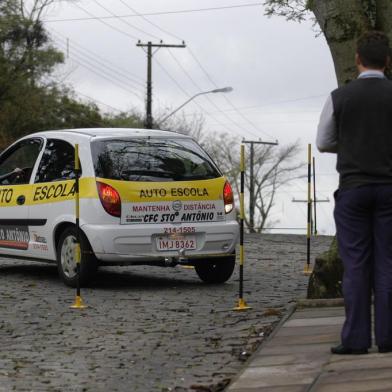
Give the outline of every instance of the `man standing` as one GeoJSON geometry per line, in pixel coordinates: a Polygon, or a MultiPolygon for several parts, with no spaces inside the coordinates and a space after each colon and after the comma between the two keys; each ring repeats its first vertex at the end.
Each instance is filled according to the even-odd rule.
{"type": "Polygon", "coordinates": [[[358,41],[355,59],[359,74],[357,79],[333,91],[327,101],[321,114],[317,137],[317,146],[319,151],[337,153],[337,170],[339,174],[339,187],[335,194],[335,207],[334,214],[337,231],[338,249],[344,265],[343,288],[346,316],[341,335],[341,344],[330,349],[335,354],[366,354],[371,346],[371,298],[374,293],[376,346],[381,353],[392,351],[392,82],[385,77],[384,72],[390,60],[390,51],[388,37],[381,32],[373,31],[365,34],[358,41]]]}

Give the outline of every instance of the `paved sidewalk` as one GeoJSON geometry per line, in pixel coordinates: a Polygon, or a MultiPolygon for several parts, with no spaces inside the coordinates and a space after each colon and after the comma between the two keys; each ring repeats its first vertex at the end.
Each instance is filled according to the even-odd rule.
{"type": "Polygon", "coordinates": [[[227,392],[346,392],[363,391],[392,392],[392,353],[386,354],[379,354],[374,346],[368,355],[332,355],[329,348],[339,342],[340,329],[344,320],[344,307],[317,307],[300,309],[296,311],[279,327],[273,337],[263,345],[259,351],[253,356],[247,367],[236,381],[230,385],[227,392]]]}

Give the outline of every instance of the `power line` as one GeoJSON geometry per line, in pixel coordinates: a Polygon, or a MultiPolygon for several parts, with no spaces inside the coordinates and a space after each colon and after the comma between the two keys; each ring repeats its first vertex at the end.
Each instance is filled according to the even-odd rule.
{"type": "MultiPolygon", "coordinates": [[[[252,3],[236,5],[226,6],[214,7],[195,9],[180,10],[168,11],[155,12],[139,14],[118,15],[110,16],[100,16],[98,17],[90,14],[90,18],[78,18],[56,19],[49,19],[43,21],[45,22],[51,23],[56,22],[62,22],[81,21],[103,19],[126,18],[134,17],[149,16],[167,15],[174,14],[182,14],[198,12],[205,12],[221,10],[254,7],[262,7],[263,3],[257,2],[259,3],[252,3]]],[[[83,7],[77,6],[81,9],[83,7]]],[[[72,4],[76,5],[75,3],[72,4]]]]}
{"type": "MultiPolygon", "coordinates": [[[[178,60],[174,55],[169,48],[169,53],[175,61],[196,88],[201,91],[202,90],[200,87],[194,80],[178,60]]],[[[166,31],[162,29],[156,24],[149,21],[150,20],[143,16],[141,17],[148,23],[152,25],[165,33],[172,35],[171,33],[166,31]]],[[[219,111],[220,109],[213,100],[209,99],[211,98],[207,96],[205,98],[219,111]]],[[[235,125],[241,129],[243,128],[231,119],[226,114],[222,112],[225,116],[227,118],[235,125]]],[[[125,5],[132,11],[138,14],[136,10],[135,10],[127,4],[122,0],[120,0],[121,3],[125,5]]],[[[206,72],[204,69],[203,67],[204,72],[206,72]]],[[[202,67],[200,63],[198,62],[200,65],[202,67]]],[[[217,87],[219,86],[214,86],[217,87]]]]}
{"type": "Polygon", "coordinates": [[[215,85],[215,83],[214,81],[206,70],[190,48],[188,48],[188,50],[192,57],[201,69],[209,81],[214,85],[215,85]]]}
{"type": "MultiPolygon", "coordinates": [[[[202,89],[194,80],[182,65],[176,57],[172,54],[170,50],[169,49],[169,53],[172,57],[181,70],[182,70],[191,82],[199,91],[202,91],[202,89]]],[[[222,113],[232,124],[236,126],[242,131],[248,132],[249,133],[257,137],[257,135],[255,135],[250,131],[246,129],[245,129],[239,124],[233,120],[226,114],[222,112],[222,113]]],[[[219,111],[220,111],[220,109],[217,105],[210,97],[206,95],[205,97],[210,103],[213,106],[219,111]]],[[[218,88],[218,85],[214,87],[218,88]]]]}
{"type": "MultiPolygon", "coordinates": [[[[181,69],[196,88],[200,91],[203,91],[200,87],[191,76],[176,57],[175,56],[169,48],[169,53],[176,63],[181,69]]],[[[171,33],[161,29],[157,24],[150,22],[147,18],[143,16],[143,19],[148,23],[152,25],[162,31],[171,35],[173,35],[171,33]]],[[[205,96],[206,99],[219,111],[220,111],[220,109],[217,105],[209,96],[205,96]]],[[[236,126],[242,129],[242,127],[231,119],[226,114],[222,112],[223,115],[228,119],[236,126]]],[[[119,0],[134,12],[137,13],[133,8],[129,6],[122,0],[119,0]]],[[[219,86],[215,86],[216,88],[219,86]]]]}
{"type": "MultiPolygon", "coordinates": [[[[98,20],[105,25],[110,28],[118,32],[127,36],[129,36],[136,39],[136,37],[131,35],[126,32],[111,25],[103,21],[102,19],[106,19],[109,17],[97,17],[82,7],[77,4],[73,4],[76,6],[80,9],[87,14],[91,16],[91,19],[95,19],[98,20]]],[[[117,18],[120,16],[114,14],[109,10],[105,7],[100,4],[97,0],[93,0],[105,10],[111,14],[113,18],[117,18]]],[[[176,79],[172,78],[170,74],[165,70],[165,71],[170,77],[173,81],[176,79]]],[[[252,135],[257,137],[258,136],[252,133],[248,130],[246,130],[247,132],[252,134],[252,135]]],[[[86,67],[87,69],[91,69],[85,65],[81,64],[81,65],[86,67]]],[[[243,128],[237,124],[235,125],[241,129],[243,128]]],[[[139,14],[140,16],[144,16],[145,15],[139,14]]],[[[235,123],[232,119],[231,122],[235,123]]],[[[219,111],[219,108],[215,106],[219,111]]],[[[142,29],[143,33],[147,33],[143,31],[142,29]]],[[[204,108],[203,111],[205,112],[204,108]]],[[[189,96],[187,93],[186,94],[189,96]]]]}
{"type": "MultiPolygon", "coordinates": [[[[103,21],[102,18],[97,17],[93,17],[98,20],[110,28],[114,29],[116,31],[126,35],[129,36],[127,33],[103,21]]],[[[185,92],[175,79],[171,76],[167,70],[157,61],[158,64],[176,85],[180,87],[185,94],[189,97],[189,94],[185,92]]],[[[93,15],[88,11],[86,10],[82,7],[74,3],[75,7],[76,6],[86,13],[90,15],[93,15]]],[[[81,65],[95,73],[91,68],[86,66],[86,65],[81,64],[81,65]]],[[[201,107],[198,103],[197,106],[201,107]]],[[[202,108],[203,112],[205,112],[204,108],[203,110],[202,108]]],[[[131,38],[135,38],[133,37],[131,36],[131,38]]],[[[137,98],[141,99],[140,97],[137,98]]]]}
{"type": "MultiPolygon", "coordinates": [[[[242,119],[258,132],[262,132],[265,135],[272,139],[274,139],[274,137],[270,134],[261,129],[245,116],[241,112],[232,102],[227,96],[223,96],[226,101],[238,115],[240,115],[242,119]]],[[[214,87],[216,88],[218,87],[216,83],[197,58],[195,54],[189,49],[189,52],[200,68],[205,75],[207,79],[211,82],[214,87]]],[[[253,135],[257,137],[259,136],[257,135],[253,135]]]]}
{"type": "Polygon", "coordinates": [[[115,27],[112,25],[104,21],[103,19],[114,18],[116,17],[98,17],[94,15],[84,8],[75,2],[72,2],[72,5],[82,10],[86,14],[91,16],[90,18],[78,19],[81,20],[97,20],[106,26],[124,35],[133,39],[138,40],[138,37],[135,36],[115,27]]]}
{"type": "MultiPolygon", "coordinates": [[[[103,66],[101,70],[95,66],[99,63],[96,63],[93,59],[93,62],[91,61],[87,58],[83,58],[83,53],[81,56],[77,53],[74,52],[70,54],[71,58],[80,65],[83,66],[87,66],[92,68],[94,73],[97,74],[99,73],[99,77],[103,75],[103,77],[108,80],[111,79],[111,81],[115,81],[121,84],[121,86],[123,89],[125,84],[126,86],[127,84],[124,80],[117,76],[117,74],[110,74],[107,72],[107,68],[103,66]]],[[[138,95],[138,94],[131,90],[130,90],[125,89],[129,92],[134,95],[143,100],[143,98],[138,95]]],[[[133,89],[134,87],[128,84],[129,88],[133,89]]],[[[59,42],[57,42],[61,45],[65,45],[63,43],[59,42]]]]}
{"type": "Polygon", "coordinates": [[[74,54],[71,57],[75,62],[101,78],[106,80],[121,89],[135,96],[140,100],[144,102],[143,98],[133,91],[125,87],[124,88],[124,83],[121,79],[115,78],[112,76],[108,76],[104,71],[95,69],[93,64],[91,66],[91,62],[87,61],[79,56],[74,54]]]}
{"type": "MultiPolygon", "coordinates": [[[[250,113],[252,114],[247,113],[248,117],[250,115],[264,116],[271,115],[292,115],[313,114],[320,114],[320,110],[286,110],[282,111],[261,111],[263,112],[258,111],[257,113],[250,113]]],[[[231,112],[235,111],[230,109],[228,110],[222,110],[225,112],[231,112]]],[[[234,116],[237,113],[233,113],[234,116]]]]}
{"type": "MultiPolygon", "coordinates": [[[[245,116],[240,111],[231,101],[228,97],[224,96],[224,98],[236,113],[240,115],[243,120],[244,120],[254,128],[257,132],[261,131],[263,133],[267,136],[273,139],[273,136],[269,134],[263,130],[258,127],[251,121],[245,116]]],[[[198,65],[206,77],[212,84],[216,89],[218,87],[216,83],[212,78],[205,68],[198,59],[191,49],[188,49],[192,57],[198,65]]],[[[224,114],[223,110],[219,112],[224,114]]],[[[258,134],[254,136],[258,137],[258,134]]]]}
{"type": "MultiPolygon", "coordinates": [[[[99,20],[99,21],[107,26],[112,29],[120,33],[131,37],[132,38],[137,38],[135,37],[130,35],[122,30],[119,29],[107,23],[103,20],[101,19],[105,19],[105,17],[101,18],[102,17],[97,17],[92,14],[88,11],[82,7],[75,3],[72,3],[76,6],[89,15],[90,15],[95,19],[99,20]]],[[[170,77],[174,82],[176,80],[165,70],[163,66],[161,66],[159,62],[157,62],[159,66],[164,69],[164,70],[170,77]]]]}
{"type": "MultiPolygon", "coordinates": [[[[266,125],[270,125],[274,126],[288,124],[307,124],[305,123],[314,124],[315,122],[316,121],[309,119],[296,120],[278,121],[265,121],[261,119],[260,119],[257,121],[261,123],[265,126],[266,125]]],[[[217,116],[220,113],[216,113],[217,116]]],[[[210,124],[213,125],[218,125],[216,124],[210,124]]],[[[272,137],[270,134],[269,137],[272,137]]]]}
{"type": "MultiPolygon", "coordinates": [[[[183,94],[189,98],[191,98],[191,96],[178,82],[165,68],[159,61],[154,58],[154,60],[157,64],[162,70],[177,87],[183,94]]],[[[212,116],[208,114],[206,110],[197,102],[193,101],[194,104],[198,106],[201,111],[205,114],[212,117],[212,116]]],[[[243,134],[239,134],[239,133],[234,131],[228,127],[225,128],[230,131],[232,133],[236,134],[240,136],[243,136],[243,134]]]]}
{"type": "MultiPolygon", "coordinates": [[[[78,47],[84,51],[91,54],[95,61],[98,59],[102,62],[106,63],[108,67],[115,69],[117,74],[119,72],[125,75],[136,84],[141,85],[139,86],[144,87],[143,79],[139,76],[135,74],[130,73],[129,71],[124,68],[123,68],[103,57],[91,50],[73,40],[72,41],[72,45],[78,47]]],[[[67,39],[67,37],[57,31],[53,29],[49,30],[56,35],[57,35],[63,39],[67,39]]]]}
{"type": "Polygon", "coordinates": [[[158,25],[152,22],[143,15],[138,12],[124,1],[125,0],[119,0],[121,3],[133,12],[135,13],[135,16],[139,16],[148,23],[156,28],[162,32],[172,37],[181,41],[184,41],[184,39],[183,39],[164,29],[163,29],[158,25]]]}
{"type": "MultiPolygon", "coordinates": [[[[262,104],[249,106],[239,107],[237,109],[242,110],[257,109],[261,107],[272,106],[280,104],[291,103],[306,100],[318,98],[325,97],[330,93],[325,93],[323,94],[303,97],[287,100],[278,101],[262,104]]],[[[235,109],[227,109],[226,112],[234,111],[235,109]]]]}
{"type": "Polygon", "coordinates": [[[105,106],[115,111],[120,113],[124,113],[126,111],[122,110],[121,110],[103,102],[83,93],[75,89],[74,90],[77,94],[86,98],[90,100],[95,103],[97,103],[101,105],[105,106]]]}
{"type": "MultiPolygon", "coordinates": [[[[144,87],[143,83],[142,83],[135,79],[129,76],[129,73],[123,69],[117,66],[103,58],[98,56],[97,54],[87,49],[73,41],[70,41],[70,45],[72,45],[72,49],[76,50],[79,54],[94,62],[94,64],[100,65],[106,71],[113,72],[116,76],[120,76],[127,80],[131,83],[138,86],[144,87]]],[[[55,37],[61,45],[65,45],[62,40],[66,37],[62,38],[61,35],[53,30],[51,30],[55,37]]]]}
{"type": "MultiPolygon", "coordinates": [[[[194,80],[169,49],[169,53],[188,78],[197,89],[201,91],[202,90],[198,84],[194,80]]],[[[204,73],[210,82],[217,88],[219,87],[214,81],[206,70],[201,63],[190,49],[188,49],[191,55],[204,73]]],[[[237,113],[249,124],[257,131],[260,129],[251,121],[242,114],[232,103],[225,95],[224,97],[226,100],[237,113]]],[[[243,129],[242,126],[237,123],[225,114],[208,96],[204,97],[221,113],[235,125],[241,129],[243,129]]],[[[157,28],[166,33],[166,31],[162,30],[159,26],[154,23],[150,22],[148,19],[143,16],[143,19],[157,28]]],[[[130,9],[134,12],[137,13],[133,8],[129,6],[122,0],[120,0],[122,4],[124,4],[130,9]]],[[[262,130],[261,131],[269,137],[274,138],[270,135],[262,130]]],[[[247,132],[257,137],[259,136],[249,131],[247,132]]]]}
{"type": "Polygon", "coordinates": [[[109,9],[104,6],[97,0],[93,0],[96,4],[107,12],[113,17],[119,20],[123,23],[135,30],[140,32],[146,35],[150,36],[159,40],[160,38],[153,34],[147,32],[133,25],[127,21],[120,18],[116,15],[109,9]]]}

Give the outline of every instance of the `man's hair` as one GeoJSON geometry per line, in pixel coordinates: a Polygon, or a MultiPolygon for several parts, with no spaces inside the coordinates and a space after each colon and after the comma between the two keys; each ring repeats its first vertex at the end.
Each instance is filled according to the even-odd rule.
{"type": "Polygon", "coordinates": [[[363,66],[371,68],[383,69],[387,65],[391,52],[389,45],[389,40],[387,36],[382,32],[378,31],[369,31],[362,35],[359,39],[357,43],[357,51],[360,60],[363,66]]]}

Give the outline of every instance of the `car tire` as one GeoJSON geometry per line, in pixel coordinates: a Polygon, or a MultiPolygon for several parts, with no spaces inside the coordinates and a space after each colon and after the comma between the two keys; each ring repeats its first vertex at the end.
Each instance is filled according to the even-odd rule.
{"type": "MultiPolygon", "coordinates": [[[[76,287],[78,278],[76,270],[76,263],[74,259],[74,245],[76,242],[76,228],[72,226],[68,226],[60,235],[57,245],[57,264],[59,276],[67,286],[76,287]]],[[[98,262],[85,235],[82,231],[80,236],[81,252],[80,277],[80,285],[85,286],[93,279],[98,267],[98,262]]]]}
{"type": "Polygon", "coordinates": [[[196,263],[195,266],[196,273],[203,282],[213,284],[217,284],[226,282],[232,275],[235,267],[235,255],[230,256],[214,258],[201,260],[196,263]]]}

